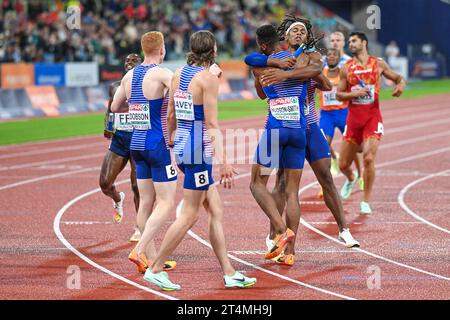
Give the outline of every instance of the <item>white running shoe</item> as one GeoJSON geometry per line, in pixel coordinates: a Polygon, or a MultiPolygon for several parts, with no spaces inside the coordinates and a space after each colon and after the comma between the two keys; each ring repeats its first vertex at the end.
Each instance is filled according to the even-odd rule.
{"type": "Polygon", "coordinates": [[[135,228],[135,230],[132,236],[130,237],[129,242],[139,242],[140,238],[141,238],[141,234],[138,228],[135,228]]]}
{"type": "Polygon", "coordinates": [[[267,235],[265,242],[266,242],[267,250],[271,250],[273,246],[273,240],[270,239],[270,235],[267,235]]]}
{"type": "Polygon", "coordinates": [[[346,247],[350,248],[355,247],[360,247],[360,245],[358,241],[354,239],[350,232],[351,231],[347,228],[346,228],[341,231],[343,232],[339,232],[339,236],[338,239],[343,242],[345,243],[346,247]]]}
{"type": "Polygon", "coordinates": [[[113,219],[115,223],[119,223],[122,221],[123,217],[123,204],[125,197],[125,193],[123,192],[121,192],[119,193],[121,200],[117,203],[113,201],[114,213],[113,219]]]}

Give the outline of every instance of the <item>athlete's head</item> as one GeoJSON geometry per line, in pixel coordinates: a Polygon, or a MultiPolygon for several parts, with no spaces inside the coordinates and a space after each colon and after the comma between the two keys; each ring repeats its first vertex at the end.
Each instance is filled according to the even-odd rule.
{"type": "Polygon", "coordinates": [[[134,53],[127,55],[127,56],[124,63],[124,67],[126,71],[128,71],[132,69],[142,62],[142,61],[141,57],[137,54],[135,53],[134,53]]]}
{"type": "Polygon", "coordinates": [[[330,34],[330,47],[338,50],[341,52],[342,52],[344,47],[345,47],[345,37],[343,33],[339,31],[337,31],[330,34]]]}
{"type": "Polygon", "coordinates": [[[329,48],[327,54],[327,61],[329,68],[334,69],[339,63],[341,55],[340,50],[339,50],[335,48],[329,48]]]}
{"type": "Polygon", "coordinates": [[[286,15],[277,30],[279,37],[280,41],[286,40],[287,44],[292,48],[297,49],[300,45],[309,42],[313,36],[311,31],[312,26],[309,20],[302,18],[298,18],[292,15],[286,15]]]}
{"type": "Polygon", "coordinates": [[[187,55],[187,63],[190,65],[206,66],[208,67],[213,64],[217,55],[217,47],[215,37],[210,31],[202,30],[196,32],[191,35],[190,40],[190,51],[187,55]]]}
{"type": "Polygon", "coordinates": [[[261,52],[267,55],[273,54],[274,48],[279,42],[277,31],[274,26],[268,24],[266,25],[260,26],[256,31],[256,41],[259,47],[261,52]]]}
{"type": "Polygon", "coordinates": [[[368,39],[364,33],[360,32],[352,32],[349,37],[348,44],[349,42],[349,48],[353,55],[358,54],[369,51],[368,50],[368,39]]]}
{"type": "Polygon", "coordinates": [[[158,31],[152,31],[144,34],[141,38],[141,46],[144,53],[145,57],[155,57],[155,56],[159,57],[161,63],[164,59],[166,53],[165,48],[164,41],[164,37],[162,33],[158,31]]]}

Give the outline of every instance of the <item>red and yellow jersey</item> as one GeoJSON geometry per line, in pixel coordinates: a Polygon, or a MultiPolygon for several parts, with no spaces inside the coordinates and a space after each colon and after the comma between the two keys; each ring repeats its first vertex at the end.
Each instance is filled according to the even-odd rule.
{"type": "Polygon", "coordinates": [[[320,101],[320,108],[325,111],[344,109],[348,107],[348,101],[338,101],[336,97],[337,87],[339,83],[340,79],[339,73],[336,77],[331,77],[327,74],[329,74],[329,68],[325,67],[323,71],[324,75],[329,79],[332,85],[332,91],[320,91],[319,99],[320,101]]]}
{"type": "Polygon", "coordinates": [[[370,88],[371,92],[370,96],[361,97],[354,99],[349,102],[349,107],[356,106],[370,106],[378,108],[379,106],[380,77],[378,63],[378,58],[370,55],[368,61],[365,67],[362,66],[356,63],[354,59],[349,60],[346,64],[347,70],[347,92],[355,91],[361,89],[360,80],[362,80],[366,87],[370,88]]]}

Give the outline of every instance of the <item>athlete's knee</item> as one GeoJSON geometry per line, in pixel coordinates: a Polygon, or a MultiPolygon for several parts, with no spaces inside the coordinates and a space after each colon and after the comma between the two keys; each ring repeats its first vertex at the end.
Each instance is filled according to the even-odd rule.
{"type": "Polygon", "coordinates": [[[345,171],[346,170],[351,166],[352,160],[344,158],[345,157],[341,157],[339,160],[339,168],[341,171],[345,171]]]}
{"type": "Polygon", "coordinates": [[[112,187],[113,183],[107,179],[104,175],[101,175],[99,181],[99,185],[103,193],[106,193],[110,191],[112,187]]]}
{"type": "Polygon", "coordinates": [[[363,156],[364,167],[369,168],[367,167],[372,167],[374,165],[374,161],[375,157],[374,156],[372,153],[368,153],[363,156]]]}
{"type": "Polygon", "coordinates": [[[260,179],[256,178],[254,179],[252,179],[249,186],[251,192],[254,196],[262,187],[265,187],[263,183],[260,179]]]}

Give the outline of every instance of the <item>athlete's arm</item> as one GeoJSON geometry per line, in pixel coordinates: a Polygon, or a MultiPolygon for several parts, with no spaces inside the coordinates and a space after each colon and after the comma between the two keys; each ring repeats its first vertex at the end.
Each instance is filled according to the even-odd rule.
{"type": "Polygon", "coordinates": [[[259,69],[253,69],[253,73],[255,78],[255,81],[254,82],[256,91],[259,98],[263,100],[267,98],[267,97],[263,89],[259,79],[260,74],[259,73],[259,69]]]}
{"type": "Polygon", "coordinates": [[[316,55],[312,54],[306,56],[303,52],[298,62],[293,70],[282,70],[272,69],[265,72],[264,73],[261,79],[263,85],[268,86],[272,85],[276,83],[282,82],[288,79],[297,79],[303,81],[308,80],[317,76],[321,73],[323,67],[322,63],[319,58],[317,59],[316,55]],[[303,58],[310,62],[306,65],[304,65],[303,58]]]}
{"type": "Polygon", "coordinates": [[[114,112],[128,112],[128,107],[126,94],[125,89],[125,85],[132,73],[131,69],[122,79],[120,84],[115,93],[114,96],[113,100],[111,104],[111,111],[114,112]]]}
{"type": "Polygon", "coordinates": [[[110,129],[109,126],[111,110],[111,106],[115,92],[117,88],[117,84],[116,82],[112,84],[111,84],[108,91],[109,95],[108,105],[107,109],[105,113],[104,124],[104,137],[108,139],[112,139],[113,133],[110,129]]]}
{"type": "Polygon", "coordinates": [[[233,181],[233,168],[227,164],[226,153],[223,146],[223,141],[218,120],[218,105],[217,101],[219,88],[219,83],[218,78],[209,72],[203,72],[201,79],[203,94],[203,99],[205,122],[210,140],[213,146],[214,154],[220,165],[220,184],[223,180],[225,188],[231,188],[233,181]]]}
{"type": "Polygon", "coordinates": [[[177,124],[175,111],[174,98],[174,93],[178,87],[179,78],[180,72],[181,69],[178,69],[173,77],[172,76],[171,83],[169,89],[169,95],[167,115],[167,124],[169,140],[169,146],[173,146],[175,137],[175,132],[177,128],[177,124]]]}
{"type": "Polygon", "coordinates": [[[404,78],[399,74],[393,71],[385,61],[380,59],[378,62],[379,67],[381,70],[381,74],[385,76],[388,79],[394,82],[396,85],[392,94],[392,96],[397,97],[401,96],[405,88],[406,84],[406,82],[404,78]]]}
{"type": "Polygon", "coordinates": [[[248,65],[255,68],[259,68],[272,67],[283,69],[287,69],[293,67],[297,62],[294,57],[289,57],[282,59],[278,59],[269,57],[261,53],[254,52],[250,54],[245,57],[244,62],[248,65]]]}
{"type": "Polygon", "coordinates": [[[348,84],[347,79],[347,67],[345,64],[340,70],[340,80],[337,89],[336,96],[337,100],[342,101],[351,100],[356,98],[359,97],[367,96],[371,90],[367,87],[357,91],[347,92],[347,88],[348,84]]]}

